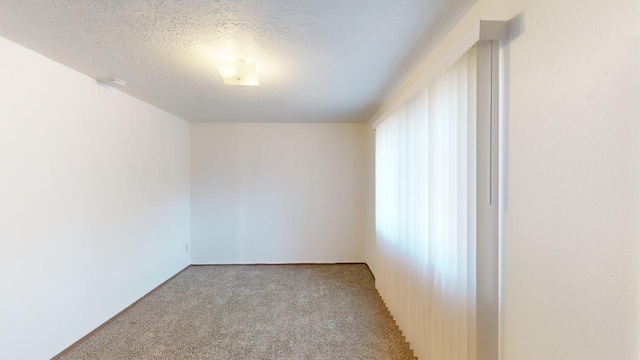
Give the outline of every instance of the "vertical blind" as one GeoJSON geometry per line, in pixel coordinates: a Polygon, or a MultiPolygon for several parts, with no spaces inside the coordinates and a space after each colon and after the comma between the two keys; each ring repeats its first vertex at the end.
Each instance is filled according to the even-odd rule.
{"type": "Polygon", "coordinates": [[[397,110],[376,128],[376,286],[394,318],[419,359],[475,359],[475,304],[476,284],[475,280],[476,146],[476,52],[474,47],[450,68],[414,98],[397,110]]]}

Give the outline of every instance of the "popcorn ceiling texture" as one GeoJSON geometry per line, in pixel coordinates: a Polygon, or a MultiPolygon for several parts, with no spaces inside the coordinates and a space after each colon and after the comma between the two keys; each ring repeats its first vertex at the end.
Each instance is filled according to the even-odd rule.
{"type": "Polygon", "coordinates": [[[474,0],[330,0],[326,1],[304,0],[278,1],[236,0],[196,1],[152,0],[81,1],[73,0],[5,0],[0,3],[0,35],[94,78],[121,77],[129,83],[123,91],[190,121],[335,122],[366,122],[386,97],[473,4],[474,0]],[[262,87],[225,87],[212,59],[221,54],[256,62],[262,87]]]}
{"type": "Polygon", "coordinates": [[[65,354],[61,359],[255,359],[374,359],[389,360],[414,359],[412,353],[374,287],[374,279],[365,264],[339,265],[236,265],[190,267],[65,354]]]}

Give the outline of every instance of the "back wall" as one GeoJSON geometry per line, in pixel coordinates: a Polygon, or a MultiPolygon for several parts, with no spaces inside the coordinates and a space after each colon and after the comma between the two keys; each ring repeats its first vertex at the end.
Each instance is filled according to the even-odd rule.
{"type": "Polygon", "coordinates": [[[362,185],[365,178],[366,124],[309,124],[205,123],[192,125],[191,171],[192,179],[192,264],[244,263],[364,262],[365,189],[362,185]]]}

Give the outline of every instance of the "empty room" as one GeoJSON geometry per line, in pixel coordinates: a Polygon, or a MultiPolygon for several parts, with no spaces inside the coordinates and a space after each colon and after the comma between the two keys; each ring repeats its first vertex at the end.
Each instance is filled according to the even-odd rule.
{"type": "Polygon", "coordinates": [[[144,359],[209,359],[640,360],[640,2],[636,0],[175,0],[0,0],[0,360],[144,359]]]}

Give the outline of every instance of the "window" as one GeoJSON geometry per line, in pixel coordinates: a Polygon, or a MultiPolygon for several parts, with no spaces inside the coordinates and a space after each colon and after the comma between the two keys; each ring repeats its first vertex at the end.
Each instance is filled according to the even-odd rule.
{"type": "MultiPolygon", "coordinates": [[[[497,134],[497,41],[483,38],[483,26],[478,31],[479,41],[450,67],[425,86],[410,100],[397,106],[381,121],[376,123],[376,286],[418,358],[435,359],[496,359],[498,348],[498,308],[497,177],[497,134]]],[[[490,33],[504,22],[486,22],[490,33]]]]}

